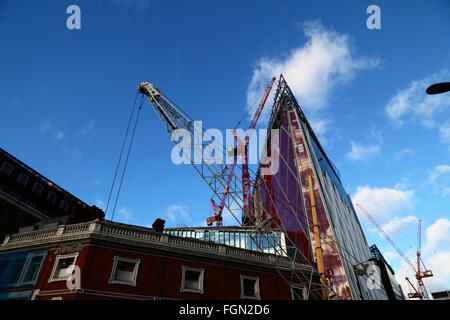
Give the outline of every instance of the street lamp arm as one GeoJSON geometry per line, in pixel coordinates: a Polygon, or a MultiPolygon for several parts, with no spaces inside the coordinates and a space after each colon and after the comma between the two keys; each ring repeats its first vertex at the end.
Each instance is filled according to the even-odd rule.
{"type": "Polygon", "coordinates": [[[450,91],[450,82],[440,82],[442,83],[437,83],[430,86],[426,89],[426,93],[431,95],[435,94],[439,94],[444,93],[448,91],[450,91]]]}

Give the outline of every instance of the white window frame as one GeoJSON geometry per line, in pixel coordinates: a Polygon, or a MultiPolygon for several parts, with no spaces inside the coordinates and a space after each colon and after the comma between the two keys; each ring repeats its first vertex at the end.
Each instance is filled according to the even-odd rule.
{"type": "Polygon", "coordinates": [[[196,268],[188,267],[183,265],[182,268],[182,279],[180,291],[181,292],[195,293],[204,294],[204,273],[205,269],[203,268],[196,268]],[[185,275],[186,271],[191,271],[200,273],[199,278],[199,289],[186,288],[185,285],[185,275]]]}
{"type": "Polygon", "coordinates": [[[141,259],[135,259],[125,258],[117,256],[114,256],[113,265],[111,275],[109,280],[109,284],[115,284],[130,285],[134,287],[136,287],[137,283],[137,277],[140,263],[141,259]],[[133,272],[132,281],[128,281],[116,280],[115,278],[117,267],[117,265],[119,261],[121,261],[135,264],[133,272]]]}
{"type": "Polygon", "coordinates": [[[290,286],[291,288],[291,292],[292,300],[295,300],[295,293],[294,289],[301,289],[302,291],[302,300],[308,300],[308,294],[306,286],[304,285],[292,283],[290,286]]]}
{"type": "Polygon", "coordinates": [[[19,286],[28,285],[32,285],[30,284],[36,283],[39,278],[40,273],[44,265],[47,253],[45,252],[39,252],[37,253],[33,253],[28,255],[21,274],[18,281],[19,286]],[[37,274],[36,278],[33,279],[25,282],[24,279],[29,268],[32,260],[35,257],[40,257],[38,256],[42,256],[42,258],[40,266],[38,270],[37,269],[37,274]]]}
{"type": "Polygon", "coordinates": [[[77,257],[78,259],[79,252],[76,253],[63,255],[57,255],[55,261],[51,275],[48,281],[48,283],[56,282],[61,281],[67,281],[67,280],[70,276],[70,274],[69,274],[65,277],[59,278],[55,278],[55,276],[59,262],[62,259],[70,258],[74,258],[73,264],[71,265],[76,265],[77,257]]]}
{"type": "Polygon", "coordinates": [[[257,300],[261,300],[260,287],[259,277],[255,277],[243,275],[241,273],[240,277],[241,287],[241,299],[248,299],[257,300]],[[246,296],[244,293],[244,281],[245,279],[250,280],[254,280],[255,282],[256,289],[255,292],[255,296],[246,296]]]}

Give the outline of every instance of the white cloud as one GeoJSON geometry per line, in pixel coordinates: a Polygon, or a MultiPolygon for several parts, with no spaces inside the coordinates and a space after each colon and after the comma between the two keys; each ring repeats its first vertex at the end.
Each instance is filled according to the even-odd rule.
{"type": "Polygon", "coordinates": [[[436,181],[438,178],[445,174],[450,173],[450,166],[448,165],[443,164],[435,167],[433,170],[429,171],[429,181],[432,182],[436,181]]]}
{"type": "Polygon", "coordinates": [[[450,195],[450,187],[447,187],[443,189],[441,193],[441,197],[446,197],[450,195]]]}
{"type": "Polygon", "coordinates": [[[50,124],[50,120],[46,119],[48,120],[46,120],[41,124],[40,129],[41,134],[46,134],[51,128],[50,124]]]}
{"type": "Polygon", "coordinates": [[[433,277],[426,278],[423,280],[428,292],[445,289],[450,289],[450,250],[445,252],[438,252],[429,257],[425,262],[427,268],[433,272],[433,277]]]}
{"type": "Polygon", "coordinates": [[[445,123],[440,126],[439,131],[441,141],[445,144],[446,144],[450,145],[450,120],[447,120],[445,123]]]}
{"type": "Polygon", "coordinates": [[[118,214],[120,215],[123,220],[127,222],[132,219],[132,212],[128,209],[125,207],[123,207],[118,210],[118,214]]]}
{"type": "MultiPolygon", "coordinates": [[[[400,190],[397,185],[394,189],[386,188],[378,188],[367,186],[358,186],[356,192],[352,197],[352,202],[361,205],[376,221],[390,218],[393,213],[400,211],[409,209],[413,207],[414,194],[414,190],[400,190]]],[[[355,208],[360,218],[362,217],[366,222],[367,220],[365,214],[361,212],[360,208],[357,205],[355,208]]]]}
{"type": "Polygon", "coordinates": [[[437,95],[427,95],[425,91],[427,87],[436,82],[447,81],[450,77],[450,72],[447,68],[441,71],[428,76],[423,79],[416,81],[412,81],[409,87],[396,93],[389,101],[385,108],[386,113],[391,120],[400,125],[403,123],[405,118],[409,116],[413,119],[418,119],[427,127],[434,127],[435,123],[435,115],[450,105],[450,96],[445,94],[437,95]]]}
{"type": "Polygon", "coordinates": [[[382,226],[382,228],[388,235],[393,237],[405,232],[406,231],[410,228],[412,223],[416,224],[418,221],[417,217],[412,216],[409,216],[401,218],[399,217],[395,217],[392,219],[387,223],[382,226]]]}
{"type": "Polygon", "coordinates": [[[439,194],[443,197],[450,195],[450,186],[449,188],[450,180],[450,166],[445,164],[436,166],[434,169],[428,171],[428,175],[429,177],[428,181],[433,187],[433,192],[439,194]]]}
{"type": "Polygon", "coordinates": [[[97,185],[101,184],[102,182],[102,181],[101,177],[94,177],[92,180],[92,184],[97,185]]]}
{"type": "Polygon", "coordinates": [[[61,140],[65,137],[65,133],[61,130],[58,130],[55,135],[55,139],[57,140],[61,140]]]}
{"type": "MultiPolygon", "coordinates": [[[[401,286],[406,299],[408,299],[407,294],[412,290],[404,277],[408,277],[409,279],[417,289],[415,278],[415,273],[407,262],[403,259],[401,259],[400,265],[395,271],[395,278],[401,286]]],[[[412,248],[407,251],[403,253],[412,263],[416,258],[416,253],[412,248]]]]}
{"type": "Polygon", "coordinates": [[[392,251],[387,251],[383,253],[383,255],[387,262],[390,264],[390,260],[391,261],[395,259],[401,259],[400,255],[396,252],[392,251]]]}
{"type": "MultiPolygon", "coordinates": [[[[423,280],[429,294],[432,291],[444,289],[448,289],[450,285],[450,222],[447,218],[438,218],[431,226],[426,229],[422,254],[422,259],[427,270],[433,271],[433,277],[424,278],[423,280]]],[[[395,278],[401,285],[405,295],[412,290],[405,279],[407,276],[417,290],[417,283],[414,272],[409,264],[402,258],[399,266],[395,271],[395,278]]],[[[412,248],[403,253],[413,265],[417,270],[417,258],[415,248],[412,248]]],[[[392,259],[399,259],[400,257],[395,251],[382,252],[388,262],[392,259]]],[[[423,270],[423,263],[421,267],[423,270]]]]}
{"type": "Polygon", "coordinates": [[[65,138],[65,133],[63,130],[56,128],[55,127],[51,125],[51,121],[48,119],[41,123],[40,128],[40,133],[43,135],[49,134],[50,136],[54,137],[55,140],[59,141],[65,138]]]}
{"type": "Polygon", "coordinates": [[[336,127],[331,125],[332,120],[321,117],[316,116],[312,116],[308,120],[313,130],[320,142],[322,146],[331,148],[332,142],[339,138],[339,133],[336,127]]]}
{"type": "Polygon", "coordinates": [[[295,48],[286,56],[282,58],[272,58],[264,57],[257,64],[253,71],[253,75],[247,91],[247,100],[248,108],[257,108],[253,103],[258,100],[261,93],[261,88],[265,87],[273,76],[277,77],[282,73],[303,109],[310,111],[315,111],[327,108],[330,92],[336,87],[351,80],[359,70],[373,68],[379,64],[379,60],[360,57],[355,57],[352,51],[349,35],[339,33],[335,31],[326,29],[320,22],[314,21],[303,24],[303,29],[308,41],[295,48]]]}
{"type": "Polygon", "coordinates": [[[80,159],[83,158],[83,153],[78,148],[74,148],[76,149],[73,149],[73,154],[75,157],[80,159]]]}
{"type": "Polygon", "coordinates": [[[91,137],[95,136],[96,134],[94,126],[95,125],[91,122],[86,126],[82,128],[79,132],[80,135],[84,137],[90,136],[91,137]]]}
{"type": "Polygon", "coordinates": [[[350,159],[356,161],[366,161],[379,154],[381,150],[380,144],[370,145],[365,146],[354,142],[355,141],[351,141],[351,146],[352,146],[351,150],[346,156],[350,159]]]}
{"type": "Polygon", "coordinates": [[[313,118],[309,120],[309,122],[313,130],[316,135],[323,135],[327,131],[327,127],[331,121],[326,119],[313,118]]]}
{"type": "Polygon", "coordinates": [[[426,244],[424,248],[424,253],[431,252],[437,249],[439,245],[443,245],[443,249],[450,250],[450,220],[444,218],[440,218],[432,225],[426,229],[426,244]]]}
{"type": "Polygon", "coordinates": [[[366,145],[361,144],[351,141],[351,151],[346,154],[346,157],[354,161],[363,161],[365,162],[380,154],[382,141],[382,132],[376,130],[375,126],[371,126],[369,134],[366,139],[368,141],[366,145]]]}
{"type": "Polygon", "coordinates": [[[165,209],[165,215],[169,222],[177,222],[177,224],[181,224],[183,222],[188,222],[192,221],[187,210],[185,206],[181,204],[174,204],[176,205],[172,205],[165,209]]]}
{"type": "Polygon", "coordinates": [[[409,148],[405,148],[407,149],[403,149],[395,154],[395,161],[399,161],[400,160],[406,156],[411,156],[415,155],[415,151],[409,148]]]}
{"type": "Polygon", "coordinates": [[[104,201],[100,199],[98,199],[94,201],[94,205],[103,210],[104,210],[106,206],[104,201]]]}

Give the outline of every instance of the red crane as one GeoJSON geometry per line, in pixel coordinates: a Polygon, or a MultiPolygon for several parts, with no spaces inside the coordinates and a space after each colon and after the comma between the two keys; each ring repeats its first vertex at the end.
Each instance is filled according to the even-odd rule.
{"type": "Polygon", "coordinates": [[[214,215],[206,220],[208,226],[212,225],[213,222],[216,222],[216,226],[222,226],[222,213],[229,190],[229,185],[231,181],[237,161],[237,155],[242,154],[242,181],[243,203],[243,217],[251,217],[253,209],[251,193],[251,184],[248,163],[248,144],[255,127],[259,119],[270,92],[275,81],[275,77],[273,77],[266,89],[259,105],[253,117],[248,129],[243,144],[233,129],[232,131],[237,143],[237,147],[230,150],[234,157],[233,163],[230,167],[226,186],[221,198],[221,202],[218,207],[212,198],[210,199],[214,213],[214,215]]]}
{"type": "Polygon", "coordinates": [[[424,278],[433,276],[432,270],[428,270],[425,266],[421,257],[421,220],[419,220],[418,235],[417,259],[417,267],[416,278],[418,285],[417,290],[407,277],[405,278],[414,291],[408,294],[408,298],[418,298],[421,300],[425,299],[428,300],[429,298],[427,291],[422,279],[424,278]],[[421,264],[424,267],[421,270],[421,264]]]}
{"type": "Polygon", "coordinates": [[[433,276],[432,271],[426,269],[423,262],[421,258],[421,220],[419,220],[418,238],[417,259],[417,270],[414,265],[403,253],[399,248],[380,226],[376,222],[374,218],[359,204],[354,204],[359,207],[362,211],[368,218],[376,227],[380,233],[384,236],[397,252],[409,265],[414,272],[418,283],[418,289],[416,289],[407,276],[406,279],[409,284],[412,288],[414,292],[408,293],[408,297],[411,299],[414,298],[418,298],[421,300],[429,298],[425,287],[422,280],[424,278],[433,276]],[[421,261],[423,266],[425,271],[421,271],[421,261]]]}

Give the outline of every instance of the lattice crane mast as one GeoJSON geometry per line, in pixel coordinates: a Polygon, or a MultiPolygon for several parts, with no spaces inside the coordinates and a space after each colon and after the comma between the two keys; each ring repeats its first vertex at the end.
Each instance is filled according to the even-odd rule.
{"type": "MultiPolygon", "coordinates": [[[[251,194],[251,184],[248,163],[248,144],[267,100],[276,78],[274,76],[265,90],[262,98],[256,110],[245,136],[244,142],[241,141],[234,130],[232,131],[237,143],[236,149],[230,146],[228,150],[228,154],[233,156],[233,163],[230,168],[229,180],[232,176],[237,162],[237,155],[242,154],[242,182],[243,204],[243,217],[247,218],[252,216],[253,208],[251,194]]],[[[228,180],[219,205],[218,207],[213,199],[210,199],[214,213],[214,216],[210,217],[205,221],[209,227],[214,222],[216,222],[216,226],[222,226],[222,213],[229,189],[228,180]]]]}

